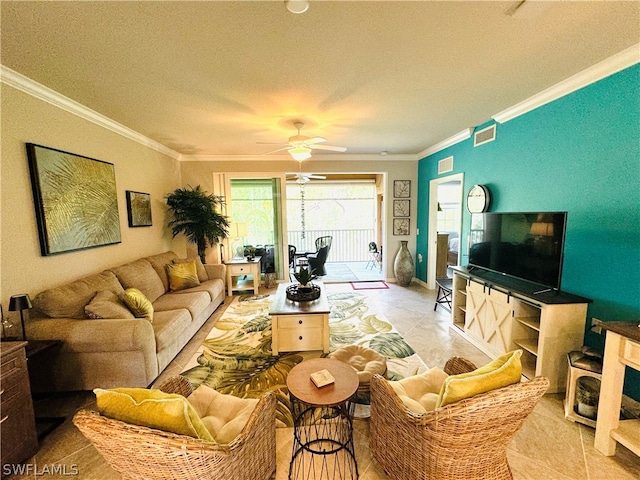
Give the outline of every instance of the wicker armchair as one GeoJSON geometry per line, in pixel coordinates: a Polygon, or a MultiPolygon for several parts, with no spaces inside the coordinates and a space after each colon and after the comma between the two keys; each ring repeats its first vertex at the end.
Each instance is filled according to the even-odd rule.
{"type": "MultiPolygon", "coordinates": [[[[548,387],[550,381],[543,377],[497,389],[443,407],[437,410],[418,415],[407,409],[386,380],[377,375],[372,379],[371,390],[370,446],[373,455],[392,480],[440,480],[513,479],[507,459],[507,444],[520,428],[548,387]]],[[[444,371],[450,375],[472,371],[476,367],[470,362],[458,356],[447,361],[444,371]]]]}
{"type": "MultiPolygon", "coordinates": [[[[229,445],[222,445],[187,436],[175,434],[126,423],[108,418],[90,410],[81,410],[73,417],[73,422],[103,456],[110,466],[125,479],[175,480],[180,479],[209,479],[224,480],[264,479],[273,478],[276,470],[275,431],[275,396],[267,393],[259,401],[241,433],[229,445]]],[[[190,383],[183,377],[172,377],[158,387],[166,393],[178,393],[184,396],[190,395],[192,391],[190,383]]]]}

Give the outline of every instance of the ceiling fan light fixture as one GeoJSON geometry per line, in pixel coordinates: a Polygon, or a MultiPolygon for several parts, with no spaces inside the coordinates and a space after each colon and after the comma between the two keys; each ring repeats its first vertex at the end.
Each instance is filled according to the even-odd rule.
{"type": "Polygon", "coordinates": [[[303,146],[297,146],[288,150],[292,157],[296,160],[300,162],[311,157],[311,149],[307,147],[303,146]]]}
{"type": "Polygon", "coordinates": [[[286,9],[295,14],[301,14],[307,11],[309,7],[309,1],[305,0],[285,0],[286,9]]]}

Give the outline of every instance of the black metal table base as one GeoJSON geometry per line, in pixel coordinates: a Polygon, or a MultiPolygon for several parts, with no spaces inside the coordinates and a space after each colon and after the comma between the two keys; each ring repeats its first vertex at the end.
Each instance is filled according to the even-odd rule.
{"type": "Polygon", "coordinates": [[[325,407],[315,407],[307,405],[292,397],[292,411],[295,425],[294,430],[293,449],[289,472],[289,480],[295,480],[304,479],[308,480],[331,479],[358,479],[358,472],[353,440],[353,427],[352,422],[354,407],[353,402],[347,402],[337,406],[325,407]]]}

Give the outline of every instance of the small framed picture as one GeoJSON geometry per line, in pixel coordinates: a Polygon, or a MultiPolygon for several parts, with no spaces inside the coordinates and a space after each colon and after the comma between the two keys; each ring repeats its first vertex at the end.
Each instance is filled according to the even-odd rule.
{"type": "Polygon", "coordinates": [[[128,217],[129,227],[134,227],[151,226],[152,222],[150,198],[150,194],[146,193],[131,191],[126,190],[126,198],[128,217]]]}
{"type": "Polygon", "coordinates": [[[410,217],[410,200],[393,200],[393,217],[410,217]]]}
{"type": "Polygon", "coordinates": [[[393,218],[393,236],[406,236],[410,234],[410,222],[409,218],[393,218]]]}
{"type": "Polygon", "coordinates": [[[394,198],[410,198],[411,180],[394,180],[394,198]]]}

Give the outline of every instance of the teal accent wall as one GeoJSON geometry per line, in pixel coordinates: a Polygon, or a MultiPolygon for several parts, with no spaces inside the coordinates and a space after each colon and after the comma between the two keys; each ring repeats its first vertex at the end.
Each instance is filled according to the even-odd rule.
{"type": "MultiPolygon", "coordinates": [[[[503,124],[498,124],[496,140],[474,148],[472,138],[420,160],[418,171],[418,224],[417,251],[425,256],[427,250],[429,181],[437,177],[437,161],[454,155],[454,171],[446,175],[464,172],[464,196],[473,184],[487,184],[493,196],[490,211],[567,211],[568,215],[562,284],[562,290],[594,299],[589,308],[587,323],[594,317],[607,321],[640,320],[640,93],[640,65],[635,65],[503,124]]],[[[624,392],[640,401],[640,374],[628,368],[624,392]]],[[[470,227],[470,215],[463,206],[462,265],[468,261],[467,241],[470,227]]],[[[603,350],[603,337],[587,330],[584,343],[603,350]]],[[[426,281],[425,272],[422,268],[416,276],[426,281]]]]}

